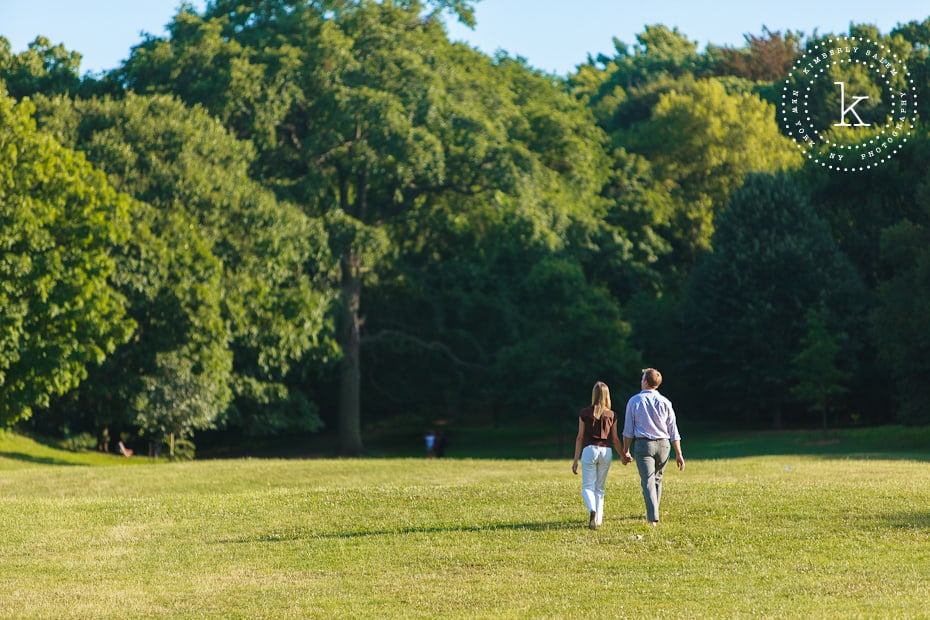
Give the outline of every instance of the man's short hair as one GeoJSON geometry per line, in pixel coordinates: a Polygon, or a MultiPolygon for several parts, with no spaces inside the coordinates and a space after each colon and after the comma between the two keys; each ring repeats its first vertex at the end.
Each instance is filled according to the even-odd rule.
{"type": "Polygon", "coordinates": [[[647,368],[642,370],[643,375],[643,379],[650,388],[658,388],[662,382],[662,376],[660,372],[653,368],[647,368]]]}

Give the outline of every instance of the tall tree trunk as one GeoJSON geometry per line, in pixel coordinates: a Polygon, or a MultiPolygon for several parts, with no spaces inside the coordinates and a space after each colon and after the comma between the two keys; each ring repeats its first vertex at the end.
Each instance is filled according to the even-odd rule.
{"type": "Polygon", "coordinates": [[[341,301],[341,335],[340,339],[343,351],[340,372],[339,430],[339,447],[341,455],[350,456],[357,456],[363,453],[363,447],[360,428],[360,319],[359,314],[361,285],[360,258],[355,248],[349,248],[342,257],[342,278],[340,291],[341,301]]]}

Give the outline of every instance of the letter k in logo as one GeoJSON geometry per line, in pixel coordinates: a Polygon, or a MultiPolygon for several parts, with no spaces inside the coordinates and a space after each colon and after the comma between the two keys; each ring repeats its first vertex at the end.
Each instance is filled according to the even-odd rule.
{"type": "Polygon", "coordinates": [[[854,97],[853,103],[849,106],[845,107],[845,82],[834,82],[834,84],[839,84],[841,92],[841,122],[833,125],[836,126],[853,126],[851,123],[846,122],[846,115],[850,113],[859,121],[854,126],[872,126],[868,123],[864,123],[854,108],[859,103],[863,100],[869,99],[869,96],[860,96],[854,97]]]}

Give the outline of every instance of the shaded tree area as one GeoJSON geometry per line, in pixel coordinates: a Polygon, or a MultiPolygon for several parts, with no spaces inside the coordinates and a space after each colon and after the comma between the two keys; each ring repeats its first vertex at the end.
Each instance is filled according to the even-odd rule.
{"type": "MultiPolygon", "coordinates": [[[[229,439],[328,430],[345,456],[363,454],[366,426],[395,418],[501,424],[533,418],[560,432],[596,380],[625,387],[643,364],[663,368],[669,392],[693,420],[750,427],[927,421],[925,265],[930,141],[921,125],[893,160],[860,174],[835,174],[804,159],[775,116],[783,81],[798,57],[830,38],[764,29],[737,48],[699,47],[676,28],[648,25],[632,46],[615,40],[615,54],[592,58],[566,79],[544,74],[520,59],[486,55],[448,38],[442,19],[474,19],[468,1],[213,0],[201,14],[182,6],[163,37],[148,37],[109,75],[79,77],[80,55],[39,37],[19,55],[0,37],[0,110],[6,126],[0,228],[6,251],[0,271],[4,305],[0,405],[5,421],[26,420],[39,432],[88,431],[167,443],[224,428],[229,439]]],[[[847,34],[879,41],[906,62],[926,110],[930,20],[900,25],[887,35],[857,24],[847,34]]],[[[879,98],[874,78],[858,67],[836,65],[829,74],[879,98]]],[[[868,114],[886,114],[881,101],[868,114]]]]}
{"type": "MultiPolygon", "coordinates": [[[[930,302],[928,283],[930,274],[930,184],[926,175],[914,187],[914,198],[917,208],[915,213],[884,230],[881,235],[880,260],[883,276],[878,288],[879,302],[874,309],[874,329],[880,362],[886,367],[894,385],[898,388],[899,419],[909,424],[927,424],[930,420],[930,392],[927,388],[930,369],[928,354],[930,343],[930,330],[927,319],[930,302]]],[[[929,144],[925,139],[919,147],[925,167],[930,158],[929,144]]]]}
{"type": "MultiPolygon", "coordinates": [[[[843,342],[842,370],[850,374],[855,370],[857,342],[841,339],[840,335],[867,331],[865,290],[847,257],[838,248],[822,218],[817,215],[799,186],[786,176],[750,176],[745,185],[734,193],[718,221],[713,241],[714,251],[704,255],[692,274],[682,307],[687,375],[694,383],[694,397],[707,413],[735,422],[749,423],[765,421],[780,429],[796,401],[791,389],[797,385],[797,358],[812,345],[809,331],[813,320],[821,321],[820,329],[835,343],[843,342]],[[813,309],[820,313],[812,319],[807,313],[813,309]]],[[[819,380],[825,381],[828,368],[821,368],[819,380]]]]}

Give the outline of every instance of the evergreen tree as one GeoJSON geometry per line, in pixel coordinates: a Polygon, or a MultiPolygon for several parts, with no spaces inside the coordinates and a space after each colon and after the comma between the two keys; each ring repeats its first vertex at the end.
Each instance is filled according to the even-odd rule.
{"type": "MultiPolygon", "coordinates": [[[[822,219],[813,210],[798,186],[784,175],[753,175],[733,196],[720,217],[712,240],[713,250],[703,256],[689,279],[682,315],[688,347],[686,354],[699,389],[699,396],[710,414],[743,423],[755,423],[767,417],[775,427],[781,426],[787,408],[793,400],[790,390],[795,383],[792,362],[804,348],[805,315],[809,308],[825,307],[834,320],[824,328],[831,337],[863,328],[864,290],[848,260],[838,249],[822,219]]],[[[855,356],[846,351],[841,357],[845,364],[854,363],[855,356]]]]}
{"type": "Polygon", "coordinates": [[[801,338],[801,349],[792,360],[792,367],[796,382],[791,389],[791,393],[811,412],[821,414],[824,432],[828,429],[829,415],[836,406],[836,399],[848,392],[845,382],[849,380],[849,374],[838,365],[838,356],[842,349],[842,342],[847,338],[845,334],[832,334],[828,329],[829,318],[825,306],[807,308],[804,317],[804,332],[801,338]]]}
{"type": "Polygon", "coordinates": [[[917,190],[923,214],[918,223],[906,219],[883,232],[881,243],[881,257],[890,274],[879,284],[880,302],[873,315],[875,337],[879,351],[880,360],[891,370],[891,383],[895,386],[900,407],[898,420],[907,424],[930,424],[930,322],[926,321],[930,313],[930,216],[930,185],[925,180],[917,190]]]}

